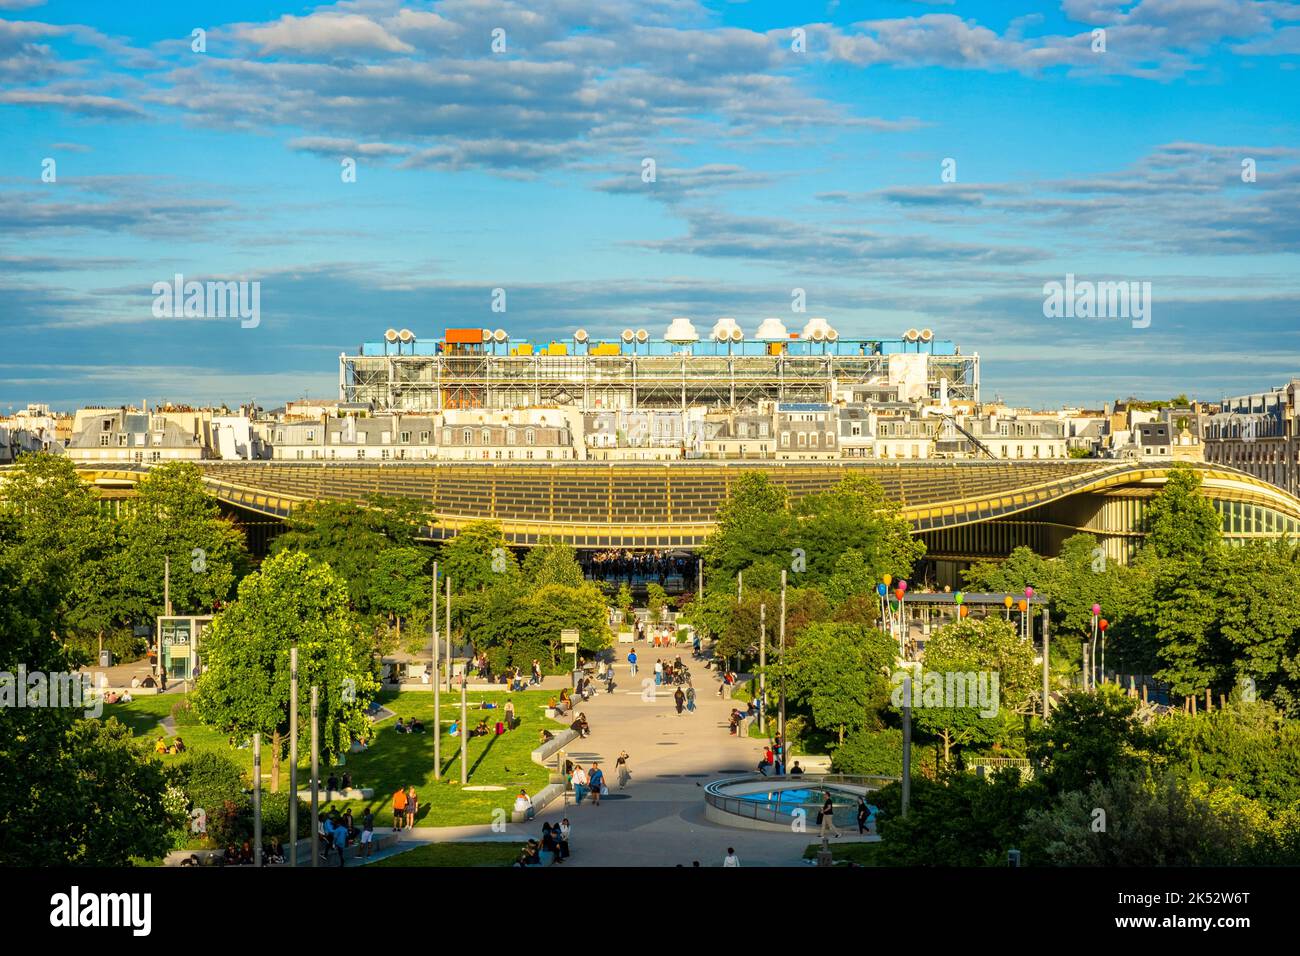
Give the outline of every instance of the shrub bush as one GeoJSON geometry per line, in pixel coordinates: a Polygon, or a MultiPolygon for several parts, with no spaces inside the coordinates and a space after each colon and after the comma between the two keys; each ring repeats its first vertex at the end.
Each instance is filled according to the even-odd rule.
{"type": "MultiPolygon", "coordinates": [[[[876,731],[860,731],[850,734],[842,745],[832,752],[832,770],[838,773],[861,775],[878,775],[901,777],[903,757],[902,730],[889,728],[876,731]]],[[[912,750],[912,775],[922,774],[933,777],[935,773],[935,755],[932,748],[920,748],[913,741],[912,750]]]]}

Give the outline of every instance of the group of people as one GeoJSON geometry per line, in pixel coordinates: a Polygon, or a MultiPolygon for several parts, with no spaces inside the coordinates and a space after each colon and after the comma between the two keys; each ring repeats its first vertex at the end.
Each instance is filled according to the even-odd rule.
{"type": "MultiPolygon", "coordinates": [[[[256,863],[254,850],[248,840],[241,845],[231,844],[227,846],[221,859],[221,866],[241,866],[252,865],[256,863]]],[[[263,845],[262,859],[263,865],[285,863],[285,854],[282,842],[277,838],[268,845],[263,845]]],[[[181,865],[200,866],[197,854],[194,854],[181,865]]]]}
{"type": "Polygon", "coordinates": [[[327,779],[327,792],[338,792],[350,790],[352,787],[352,778],[350,772],[344,771],[341,780],[336,774],[332,773],[327,779]]]}
{"type": "Polygon", "coordinates": [[[654,580],[663,585],[667,577],[681,577],[684,583],[693,578],[696,567],[695,560],[689,556],[662,551],[654,551],[635,553],[629,550],[614,549],[595,553],[590,560],[591,577],[608,580],[654,580]]]}
{"type": "Polygon", "coordinates": [[[405,723],[399,715],[394,728],[398,734],[411,733],[422,733],[425,729],[424,724],[417,718],[413,717],[405,723]]]}
{"type": "Polygon", "coordinates": [[[419,808],[418,794],[413,786],[408,785],[395,791],[392,802],[393,816],[393,828],[394,832],[414,827],[419,808]]]}
{"type": "Polygon", "coordinates": [[[694,712],[696,708],[696,696],[694,686],[689,684],[685,688],[678,686],[675,691],[674,696],[676,711],[679,715],[685,711],[694,712]]]}
{"type": "Polygon", "coordinates": [[[759,703],[752,698],[743,709],[733,707],[729,716],[729,728],[731,736],[737,736],[742,722],[746,719],[756,719],[759,715],[759,703]]]}
{"type": "Polygon", "coordinates": [[[585,713],[579,712],[569,728],[578,733],[580,738],[587,738],[590,734],[590,728],[585,713]]]}
{"type": "Polygon", "coordinates": [[[345,851],[348,846],[360,841],[360,854],[362,858],[368,858],[373,849],[374,817],[372,811],[368,808],[364,811],[359,827],[355,826],[351,809],[347,808],[341,813],[336,810],[328,810],[321,816],[318,833],[322,862],[328,862],[330,853],[337,853],[339,866],[345,865],[345,851]]]}
{"type": "Polygon", "coordinates": [[[599,806],[601,796],[609,794],[608,786],[605,780],[604,773],[597,762],[593,762],[589,771],[584,769],[581,764],[571,764],[572,769],[568,771],[573,788],[576,804],[581,804],[584,798],[590,793],[593,806],[599,806]]]}
{"type": "Polygon", "coordinates": [[[662,660],[656,659],[654,667],[654,677],[656,685],[665,684],[678,684],[689,683],[690,679],[689,672],[679,655],[676,659],[665,664],[662,660]]]}
{"type": "Polygon", "coordinates": [[[164,735],[160,735],[156,740],[154,749],[156,754],[179,754],[185,752],[186,747],[181,737],[178,734],[169,745],[164,735]]]}
{"type": "Polygon", "coordinates": [[[544,865],[542,854],[551,853],[550,859],[557,863],[561,863],[570,856],[570,823],[567,817],[555,824],[544,822],[540,840],[530,838],[522,848],[516,865],[522,867],[544,865]]]}

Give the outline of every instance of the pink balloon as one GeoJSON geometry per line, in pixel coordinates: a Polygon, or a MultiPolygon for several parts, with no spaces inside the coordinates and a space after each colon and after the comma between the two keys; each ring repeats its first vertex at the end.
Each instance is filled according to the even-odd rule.
{"type": "Polygon", "coordinates": [[[900,580],[898,583],[898,588],[905,592],[907,589],[907,582],[904,580],[900,580]]]}
{"type": "Polygon", "coordinates": [[[1094,604],[1092,607],[1092,615],[1097,616],[1101,613],[1101,608],[1099,604],[1094,604]]]}
{"type": "Polygon", "coordinates": [[[1025,587],[1025,594],[1027,598],[1032,598],[1035,590],[1031,587],[1025,587]]]}

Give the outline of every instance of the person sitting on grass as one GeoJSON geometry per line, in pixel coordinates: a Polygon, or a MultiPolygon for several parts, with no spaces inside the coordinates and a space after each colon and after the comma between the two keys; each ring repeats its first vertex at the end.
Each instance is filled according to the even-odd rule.
{"type": "Polygon", "coordinates": [[[423,722],[418,719],[419,718],[412,717],[408,724],[408,733],[423,733],[425,728],[423,722]]]}
{"type": "Polygon", "coordinates": [[[185,745],[180,736],[175,737],[171,746],[168,751],[170,754],[180,754],[185,752],[185,745]]]}
{"type": "Polygon", "coordinates": [[[396,721],[395,728],[396,732],[400,734],[407,733],[407,728],[402,717],[399,716],[396,721]]]}
{"type": "Polygon", "coordinates": [[[516,865],[522,867],[540,865],[540,847],[536,840],[531,839],[521,848],[520,857],[516,865]]]}
{"type": "Polygon", "coordinates": [[[525,814],[526,819],[532,819],[535,814],[535,809],[531,797],[527,794],[526,789],[521,789],[514,803],[514,812],[525,814]]]}
{"type": "Polygon", "coordinates": [[[480,736],[485,736],[489,734],[489,729],[487,725],[486,719],[482,719],[474,729],[469,732],[470,739],[480,736]]]}
{"type": "Polygon", "coordinates": [[[454,737],[458,736],[460,731],[460,726],[457,720],[454,719],[448,730],[448,735],[454,737]]]}
{"type": "Polygon", "coordinates": [[[155,752],[158,754],[167,754],[169,749],[165,737],[161,735],[157,739],[155,745],[155,752]]]}

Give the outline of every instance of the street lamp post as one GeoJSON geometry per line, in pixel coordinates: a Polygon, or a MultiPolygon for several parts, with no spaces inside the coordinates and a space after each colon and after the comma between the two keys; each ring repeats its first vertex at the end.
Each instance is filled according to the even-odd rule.
{"type": "Polygon", "coordinates": [[[431,594],[432,669],[430,674],[434,698],[434,715],[433,726],[434,748],[434,781],[440,780],[441,768],[440,740],[441,736],[440,713],[440,694],[441,682],[439,654],[438,611],[437,605],[438,591],[438,561],[433,562],[433,573],[431,594]]]}
{"type": "Polygon", "coordinates": [[[781,741],[782,750],[783,766],[788,759],[788,745],[785,734],[785,726],[786,708],[784,654],[785,648],[786,606],[786,594],[787,572],[783,569],[781,573],[781,596],[779,630],[781,675],[779,707],[779,724],[778,735],[781,741]]]}

